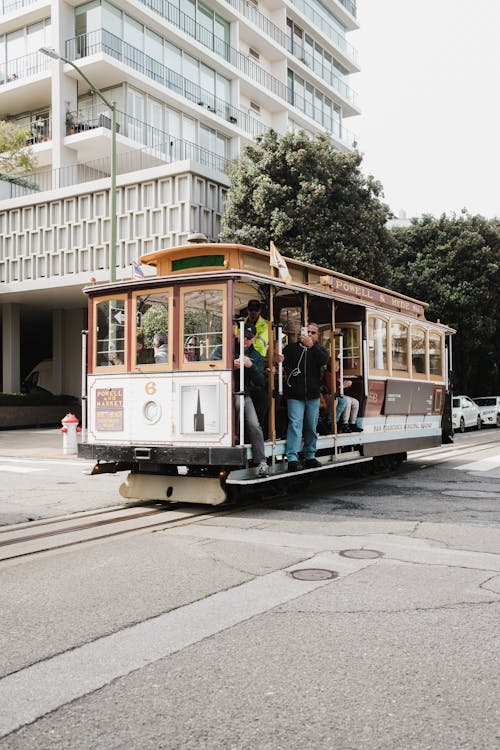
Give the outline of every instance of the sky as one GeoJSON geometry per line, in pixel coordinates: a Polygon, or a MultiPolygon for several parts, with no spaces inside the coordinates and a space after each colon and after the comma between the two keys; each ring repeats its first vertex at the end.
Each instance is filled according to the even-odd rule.
{"type": "Polygon", "coordinates": [[[357,93],[362,115],[346,119],[344,124],[357,135],[358,148],[364,156],[362,170],[382,183],[385,201],[397,217],[403,210],[407,216],[458,214],[465,208],[471,214],[481,214],[487,218],[500,217],[500,0],[357,0],[359,29],[349,35],[348,39],[358,51],[361,72],[350,76],[351,86],[357,93]]]}

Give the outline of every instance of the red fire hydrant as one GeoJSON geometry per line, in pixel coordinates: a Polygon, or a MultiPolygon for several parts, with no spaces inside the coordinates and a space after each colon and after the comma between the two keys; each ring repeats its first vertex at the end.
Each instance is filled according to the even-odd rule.
{"type": "Polygon", "coordinates": [[[79,422],[78,418],[73,413],[68,413],[61,421],[62,426],[61,431],[63,434],[63,455],[77,454],[77,432],[81,432],[81,428],[78,426],[79,422]]]}

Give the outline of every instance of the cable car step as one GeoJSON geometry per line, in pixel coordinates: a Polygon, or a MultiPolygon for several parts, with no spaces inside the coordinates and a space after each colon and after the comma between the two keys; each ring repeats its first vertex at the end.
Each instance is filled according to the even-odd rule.
{"type": "Polygon", "coordinates": [[[372,457],[361,456],[358,452],[350,454],[349,458],[341,457],[337,458],[325,457],[317,457],[317,460],[321,462],[323,466],[307,469],[299,469],[295,472],[287,472],[287,462],[281,462],[269,467],[269,476],[260,478],[257,474],[257,468],[253,468],[231,471],[226,480],[226,484],[235,485],[245,485],[254,484],[278,480],[286,477],[293,478],[294,476],[321,471],[364,462],[373,461],[372,457]]]}

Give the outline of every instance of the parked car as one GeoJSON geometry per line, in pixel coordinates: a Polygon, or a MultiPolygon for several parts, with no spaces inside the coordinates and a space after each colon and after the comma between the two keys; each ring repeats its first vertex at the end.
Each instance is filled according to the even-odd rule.
{"type": "Polygon", "coordinates": [[[473,400],[479,407],[481,419],[483,425],[492,425],[500,428],[500,396],[484,396],[482,397],[475,397],[473,400]]]}
{"type": "Polygon", "coordinates": [[[21,384],[21,391],[24,393],[54,393],[53,366],[53,359],[46,359],[39,362],[28,374],[21,384]]]}
{"type": "Polygon", "coordinates": [[[472,428],[481,429],[482,423],[479,407],[472,399],[467,396],[455,396],[452,402],[452,418],[453,430],[463,432],[468,428],[472,428]]]}

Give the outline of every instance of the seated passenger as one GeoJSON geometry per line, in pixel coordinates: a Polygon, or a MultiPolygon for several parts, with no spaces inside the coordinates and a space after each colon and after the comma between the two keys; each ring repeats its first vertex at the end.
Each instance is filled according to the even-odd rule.
{"type": "Polygon", "coordinates": [[[137,333],[136,345],[136,364],[150,364],[155,362],[153,351],[145,346],[145,338],[143,333],[141,332],[137,333]]]}
{"type": "Polygon", "coordinates": [[[200,361],[200,348],[198,342],[198,338],[195,336],[188,336],[185,343],[184,350],[184,362],[200,361]]]}
{"type": "Polygon", "coordinates": [[[213,361],[222,359],[223,349],[223,348],[222,344],[215,345],[209,357],[209,360],[213,361]]]}
{"type": "MultiPolygon", "coordinates": [[[[248,435],[252,446],[253,458],[257,465],[257,473],[260,478],[268,475],[269,469],[265,456],[264,437],[250,393],[250,387],[259,388],[264,387],[264,359],[253,346],[255,338],[255,326],[251,323],[245,324],[243,351],[240,352],[240,340],[235,338],[235,358],[233,363],[235,374],[236,391],[241,391],[240,374],[241,357],[243,359],[244,371],[244,428],[248,435]]],[[[240,401],[240,395],[235,395],[235,409],[236,427],[239,427],[240,401]]]]}
{"type": "MultiPolygon", "coordinates": [[[[363,428],[357,426],[356,422],[359,409],[359,402],[356,398],[346,395],[345,392],[343,397],[346,401],[346,405],[341,415],[341,423],[340,427],[342,432],[362,432],[363,428]]],[[[340,391],[340,360],[338,356],[335,362],[336,388],[339,393],[340,391]]],[[[343,379],[343,385],[344,389],[349,389],[352,385],[352,380],[343,379]]]]}
{"type": "Polygon", "coordinates": [[[323,375],[321,392],[326,403],[323,406],[320,401],[320,410],[326,408],[328,409],[328,414],[327,419],[330,430],[332,425],[331,410],[331,399],[333,395],[336,399],[336,408],[335,419],[338,424],[347,405],[347,399],[338,392],[332,392],[332,385],[331,359],[330,357],[323,375]]]}
{"type": "Polygon", "coordinates": [[[168,352],[167,343],[168,339],[166,333],[155,333],[153,340],[154,358],[155,364],[163,364],[168,363],[168,352]]]}

